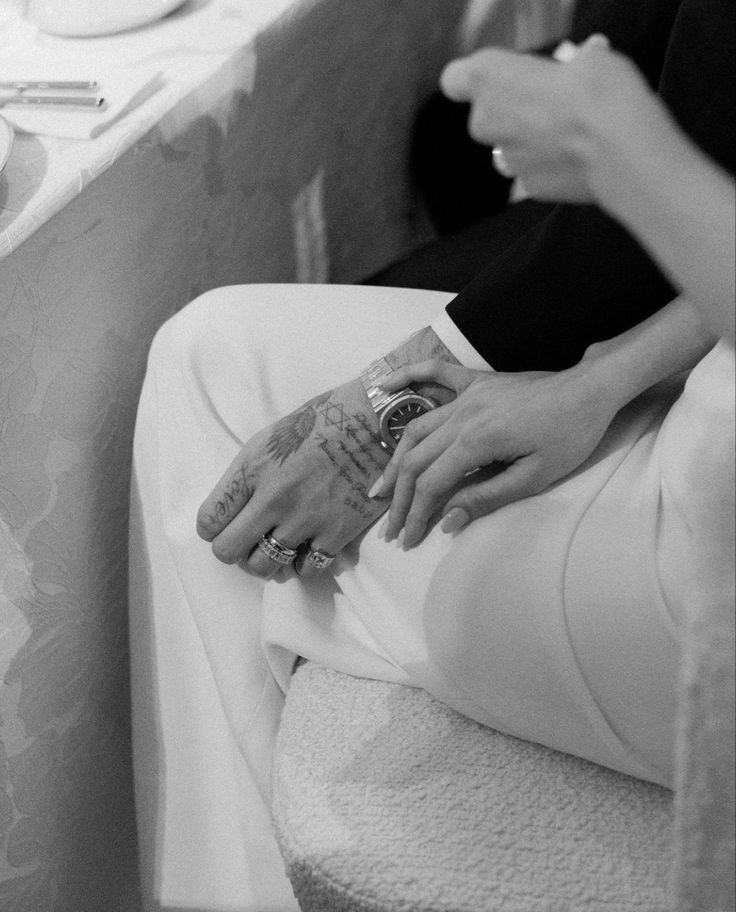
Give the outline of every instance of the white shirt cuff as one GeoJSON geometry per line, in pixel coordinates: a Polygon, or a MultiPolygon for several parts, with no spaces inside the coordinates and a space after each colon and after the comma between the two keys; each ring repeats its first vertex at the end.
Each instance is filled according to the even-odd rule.
{"type": "Polygon", "coordinates": [[[460,331],[444,309],[430,324],[432,329],[449,351],[463,366],[477,370],[493,370],[492,366],[483,358],[460,331]]]}

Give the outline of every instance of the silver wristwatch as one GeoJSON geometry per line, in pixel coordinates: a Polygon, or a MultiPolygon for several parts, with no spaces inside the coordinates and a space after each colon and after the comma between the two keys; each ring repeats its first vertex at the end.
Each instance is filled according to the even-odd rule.
{"type": "Polygon", "coordinates": [[[380,381],[393,371],[386,358],[380,358],[369,365],[361,374],[361,379],[370,402],[379,420],[381,443],[384,449],[394,452],[409,422],[438,406],[434,400],[417,393],[409,387],[396,392],[390,393],[381,388],[380,381]]]}

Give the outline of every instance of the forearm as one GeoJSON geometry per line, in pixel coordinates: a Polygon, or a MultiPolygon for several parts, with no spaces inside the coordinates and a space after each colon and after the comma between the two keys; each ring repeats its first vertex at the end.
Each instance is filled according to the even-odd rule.
{"type": "MultiPolygon", "coordinates": [[[[589,346],[582,360],[574,366],[551,375],[559,386],[559,397],[572,394],[583,407],[590,406],[610,419],[624,406],[642,392],[669,377],[691,368],[711,349],[718,337],[707,328],[697,308],[684,298],[679,298],[633,328],[609,340],[589,346]]],[[[426,326],[384,355],[391,368],[410,366],[433,360],[458,365],[458,360],[430,326],[426,326]]],[[[438,372],[427,368],[422,369],[423,378],[412,383],[416,390],[443,405],[456,398],[456,391],[426,377],[438,372]]],[[[343,391],[343,395],[354,401],[353,408],[370,416],[369,421],[376,424],[371,410],[366,407],[367,398],[360,382],[352,382],[343,391]]],[[[375,439],[376,454],[385,459],[375,439]]]]}
{"type": "Polygon", "coordinates": [[[613,339],[590,346],[583,360],[571,370],[576,380],[588,384],[593,395],[605,398],[612,404],[612,410],[617,411],[638,395],[661,381],[693,367],[715,344],[717,337],[704,322],[699,309],[682,296],[639,325],[613,339]]]}
{"type": "Polygon", "coordinates": [[[716,334],[734,338],[734,251],[736,243],[734,220],[736,208],[733,177],[703,154],[678,128],[661,104],[648,97],[628,122],[628,129],[614,131],[602,126],[594,145],[590,175],[591,185],[602,206],[629,228],[648,249],[677,286],[693,301],[716,334]]]}

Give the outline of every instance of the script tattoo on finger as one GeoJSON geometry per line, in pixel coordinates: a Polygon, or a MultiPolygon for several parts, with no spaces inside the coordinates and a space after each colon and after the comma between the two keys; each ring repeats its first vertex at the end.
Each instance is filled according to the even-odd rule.
{"type": "Polygon", "coordinates": [[[210,516],[211,521],[220,523],[229,521],[235,513],[239,512],[242,507],[252,496],[255,475],[248,473],[247,463],[243,462],[229,479],[220,497],[214,504],[214,515],[210,516]]]}
{"type": "Polygon", "coordinates": [[[266,446],[268,454],[281,465],[292,455],[297,452],[313,431],[317,420],[318,410],[329,398],[332,393],[328,392],[312,400],[276,423],[266,446]]]}

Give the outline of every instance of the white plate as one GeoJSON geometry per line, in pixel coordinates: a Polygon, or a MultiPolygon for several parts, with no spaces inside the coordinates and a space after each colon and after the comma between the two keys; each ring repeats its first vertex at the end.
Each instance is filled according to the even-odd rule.
{"type": "Polygon", "coordinates": [[[29,0],[26,16],[41,29],[54,35],[81,37],[108,35],[145,25],[163,17],[183,5],[186,0],[29,0]]]}
{"type": "Polygon", "coordinates": [[[10,125],[0,116],[0,173],[5,166],[10,155],[13,143],[13,131],[10,125]]]}

